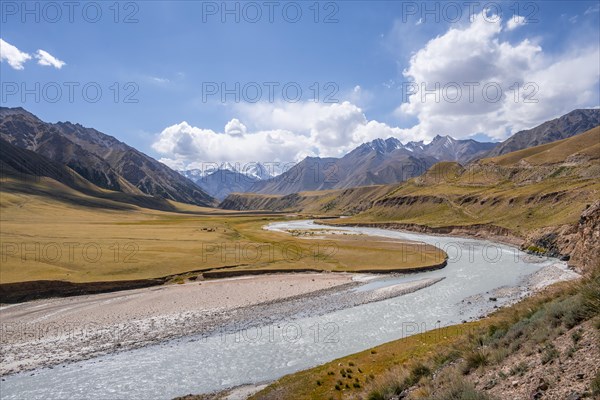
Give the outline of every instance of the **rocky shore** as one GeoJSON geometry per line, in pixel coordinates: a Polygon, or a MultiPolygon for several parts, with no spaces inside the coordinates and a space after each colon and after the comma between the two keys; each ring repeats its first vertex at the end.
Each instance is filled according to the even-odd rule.
{"type": "Polygon", "coordinates": [[[0,344],[0,375],[4,375],[88,359],[105,354],[124,351],[183,337],[198,335],[228,334],[245,329],[309,315],[317,316],[341,309],[382,300],[416,291],[439,282],[443,278],[419,280],[362,292],[352,290],[368,282],[352,279],[355,275],[341,273],[303,274],[279,274],[210,281],[143,289],[132,291],[32,302],[4,307],[0,311],[3,323],[0,344]]]}

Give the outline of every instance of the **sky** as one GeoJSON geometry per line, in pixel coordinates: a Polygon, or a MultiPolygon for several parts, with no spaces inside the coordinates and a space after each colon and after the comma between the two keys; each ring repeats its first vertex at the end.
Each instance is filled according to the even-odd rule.
{"type": "Polygon", "coordinates": [[[298,1],[216,2],[210,1],[38,2],[4,1],[0,3],[1,106],[22,107],[48,122],[70,121],[101,130],[179,170],[216,162],[296,162],[307,156],[341,156],[362,143],[379,138],[395,137],[402,141],[430,141],[436,134],[487,141],[501,141],[520,130],[530,128],[575,109],[600,106],[600,1],[502,1],[492,2],[442,1],[298,1]]]}

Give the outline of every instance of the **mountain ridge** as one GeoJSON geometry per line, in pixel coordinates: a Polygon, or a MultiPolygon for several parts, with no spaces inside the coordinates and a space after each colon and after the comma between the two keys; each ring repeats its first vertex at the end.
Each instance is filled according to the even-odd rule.
{"type": "Polygon", "coordinates": [[[0,107],[0,137],[7,142],[24,149],[32,151],[49,159],[67,166],[92,183],[102,188],[134,195],[144,194],[181,202],[203,206],[211,206],[215,204],[214,200],[194,183],[156,160],[111,136],[90,128],[68,122],[46,123],[33,114],[22,108],[12,108],[0,107]]]}
{"type": "Polygon", "coordinates": [[[478,142],[471,139],[463,140],[454,139],[448,136],[437,135],[432,142],[426,145],[421,142],[408,142],[405,146],[398,138],[377,139],[360,145],[340,158],[307,157],[292,168],[280,175],[269,180],[258,182],[250,187],[247,191],[262,194],[280,194],[285,195],[301,191],[338,189],[374,185],[397,183],[420,175],[437,162],[450,160],[465,163],[490,150],[496,144],[478,142]]]}
{"type": "Polygon", "coordinates": [[[600,109],[575,109],[569,113],[545,122],[533,128],[525,130],[519,131],[503,142],[498,145],[488,153],[483,156],[486,158],[493,157],[528,148],[568,138],[587,131],[599,125],[600,125],[600,109]]]}

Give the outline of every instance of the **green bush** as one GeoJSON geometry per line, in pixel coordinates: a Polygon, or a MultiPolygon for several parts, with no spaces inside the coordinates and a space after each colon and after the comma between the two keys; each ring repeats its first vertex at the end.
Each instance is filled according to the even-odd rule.
{"type": "Polygon", "coordinates": [[[383,393],[379,390],[374,390],[370,392],[367,398],[369,400],[386,400],[386,399],[383,393]]]}
{"type": "Polygon", "coordinates": [[[571,336],[572,340],[575,345],[581,340],[583,331],[580,329],[576,330],[578,331],[573,332],[571,336]]]}
{"type": "Polygon", "coordinates": [[[553,344],[549,343],[551,344],[546,345],[543,350],[541,360],[542,364],[544,365],[550,362],[559,356],[560,354],[553,344]]]}
{"type": "Polygon", "coordinates": [[[466,354],[465,359],[465,364],[463,370],[463,372],[465,375],[478,368],[484,366],[488,365],[488,361],[489,362],[487,353],[480,350],[476,350],[470,352],[466,354]]]}
{"type": "Polygon", "coordinates": [[[456,380],[438,394],[431,398],[431,400],[493,400],[494,398],[484,393],[478,391],[471,385],[462,380],[456,380]]]}
{"type": "Polygon", "coordinates": [[[527,364],[524,362],[522,362],[512,367],[510,371],[510,375],[514,375],[523,376],[526,371],[527,373],[528,368],[527,364]]]}
{"type": "Polygon", "coordinates": [[[418,383],[421,379],[421,378],[429,376],[432,374],[431,370],[426,366],[422,364],[416,364],[411,370],[410,377],[408,378],[406,383],[410,386],[411,386],[418,383]]]}

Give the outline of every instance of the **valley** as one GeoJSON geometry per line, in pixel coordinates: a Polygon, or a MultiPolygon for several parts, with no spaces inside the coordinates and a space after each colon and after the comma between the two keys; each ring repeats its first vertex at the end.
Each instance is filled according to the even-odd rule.
{"type": "MultiPolygon", "coordinates": [[[[252,399],[391,398],[403,394],[415,398],[454,391],[493,398],[508,392],[516,393],[535,389],[534,381],[555,397],[566,394],[558,383],[538,374],[545,370],[554,380],[561,373],[544,367],[549,357],[579,366],[600,360],[594,341],[597,337],[597,271],[600,257],[600,126],[586,130],[590,113],[579,111],[528,133],[547,143],[485,158],[492,147],[461,143],[440,136],[423,147],[420,160],[405,157],[422,145],[377,140],[350,153],[350,159],[307,159],[277,177],[255,178],[237,194],[229,179],[240,180],[239,171],[220,170],[174,180],[186,188],[184,193],[171,184],[174,171],[160,169],[138,181],[116,160],[113,164],[98,163],[94,157],[106,157],[106,148],[121,145],[124,161],[135,151],[76,124],[46,124],[24,110],[2,110],[1,134],[0,233],[1,363],[3,398],[175,397],[193,393],[188,399],[217,399],[241,394],[252,399]],[[565,121],[579,120],[567,138],[551,141],[546,133],[565,121]],[[85,158],[57,158],[51,143],[58,137],[85,158]],[[330,181],[332,171],[352,170],[364,178],[346,174],[343,180],[330,181]],[[361,153],[369,160],[364,170],[350,168],[361,153]],[[538,337],[534,332],[554,317],[560,321],[538,337]],[[521,338],[508,352],[499,349],[511,337],[521,338]],[[208,193],[227,183],[220,202],[208,193]],[[527,382],[504,382],[510,375],[531,376],[527,382]],[[403,162],[419,162],[431,157],[421,172],[403,162]],[[390,175],[378,167],[389,163],[400,168],[390,175]],[[440,152],[440,143],[461,147],[449,153],[440,152]],[[528,345],[542,355],[528,363],[534,353],[523,354],[528,345]],[[319,166],[317,175],[307,174],[310,161],[319,166]],[[213,187],[193,180],[212,176],[213,187]],[[94,384],[82,393],[81,381],[94,384]],[[569,337],[582,337],[569,348],[569,337]]],[[[571,389],[590,394],[597,376],[585,373],[571,389]]],[[[140,154],[142,171],[155,161],[140,154]]],[[[578,366],[567,371],[580,377],[578,366]]]]}
{"type": "Polygon", "coordinates": [[[103,2],[1,1],[0,12],[0,400],[600,400],[600,0],[507,2],[389,1],[126,1],[103,2]]]}

